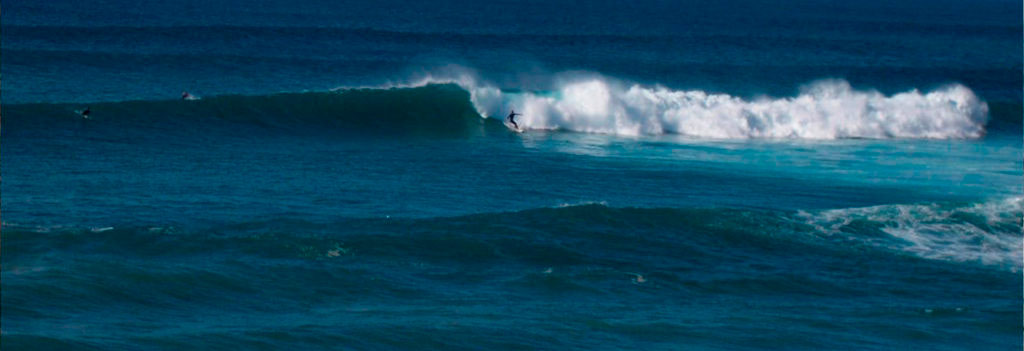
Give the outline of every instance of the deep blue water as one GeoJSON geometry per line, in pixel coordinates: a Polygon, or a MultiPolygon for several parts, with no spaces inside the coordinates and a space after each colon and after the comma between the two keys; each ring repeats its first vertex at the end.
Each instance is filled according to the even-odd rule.
{"type": "Polygon", "coordinates": [[[164,2],[94,1],[7,2],[0,17],[2,250],[0,335],[5,349],[699,349],[1021,349],[1024,191],[1022,184],[1022,8],[1015,1],[768,1],[434,2],[242,1],[211,0],[164,2]],[[515,108],[521,134],[501,122],[515,108]],[[181,101],[182,90],[198,97],[181,101]]]}

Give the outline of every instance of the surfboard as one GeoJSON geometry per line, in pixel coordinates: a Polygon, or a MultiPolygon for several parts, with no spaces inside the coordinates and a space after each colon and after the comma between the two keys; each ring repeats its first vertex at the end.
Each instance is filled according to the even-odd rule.
{"type": "Polygon", "coordinates": [[[507,121],[505,121],[504,124],[507,128],[517,133],[523,133],[524,131],[523,129],[519,128],[517,128],[507,121]]]}

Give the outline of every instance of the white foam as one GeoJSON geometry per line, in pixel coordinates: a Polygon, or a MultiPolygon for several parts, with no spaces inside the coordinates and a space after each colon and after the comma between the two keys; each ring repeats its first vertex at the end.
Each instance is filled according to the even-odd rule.
{"type": "Polygon", "coordinates": [[[862,208],[828,210],[817,213],[801,213],[800,217],[823,233],[830,235],[846,235],[843,229],[855,221],[866,221],[879,225],[882,232],[892,236],[888,238],[854,237],[849,239],[874,245],[908,252],[923,258],[961,262],[977,262],[982,264],[1006,267],[1018,272],[1024,262],[1024,251],[1022,247],[1022,220],[1024,208],[1024,197],[1013,197],[994,201],[958,207],[944,206],[937,204],[903,205],[886,205],[862,208]]]}
{"type": "Polygon", "coordinates": [[[467,90],[478,113],[486,118],[503,118],[513,109],[522,114],[516,121],[526,129],[548,129],[624,135],[676,134],[702,138],[737,139],[760,138],[824,139],[863,138],[881,139],[898,138],[960,139],[982,137],[989,107],[966,86],[954,84],[925,93],[915,90],[889,96],[870,90],[855,90],[844,80],[823,80],[808,85],[796,97],[746,99],[726,94],[718,94],[697,90],[674,90],[663,87],[619,82],[599,76],[565,80],[546,92],[507,92],[480,82],[471,71],[448,68],[443,73],[422,75],[408,83],[387,85],[387,87],[415,87],[430,84],[456,84],[467,90]]]}

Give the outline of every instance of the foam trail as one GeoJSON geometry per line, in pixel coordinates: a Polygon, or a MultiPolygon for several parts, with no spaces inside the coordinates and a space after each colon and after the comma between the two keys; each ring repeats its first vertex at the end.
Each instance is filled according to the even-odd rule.
{"type": "Polygon", "coordinates": [[[1019,271],[1024,260],[1021,244],[1022,217],[1024,217],[1024,197],[1012,197],[986,202],[960,206],[953,206],[940,204],[886,205],[862,208],[840,209],[811,213],[803,212],[797,215],[822,233],[830,235],[848,236],[853,240],[910,253],[923,258],[961,262],[971,262],[1004,267],[1019,271]],[[885,234],[878,237],[876,230],[885,234]]]}
{"type": "Polygon", "coordinates": [[[901,138],[952,139],[978,138],[984,135],[989,107],[967,87],[955,84],[925,93],[915,90],[888,96],[875,91],[855,90],[844,80],[824,80],[809,85],[796,97],[747,99],[697,90],[686,91],[636,84],[620,84],[602,77],[572,80],[558,85],[551,91],[509,92],[479,82],[473,74],[455,70],[438,75],[427,75],[409,84],[391,85],[397,87],[410,87],[441,83],[456,84],[470,92],[473,105],[482,117],[501,118],[513,109],[524,114],[516,120],[526,128],[626,135],[678,134],[691,137],[729,139],[770,138],[815,139],[867,138],[876,139],[901,138]]]}

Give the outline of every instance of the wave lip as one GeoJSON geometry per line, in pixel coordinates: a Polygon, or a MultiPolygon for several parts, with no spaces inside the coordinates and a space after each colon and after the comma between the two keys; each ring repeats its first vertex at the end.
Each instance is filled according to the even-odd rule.
{"type": "Polygon", "coordinates": [[[678,134],[691,137],[727,139],[776,138],[803,139],[833,139],[856,138],[882,139],[897,138],[948,139],[978,138],[984,135],[989,108],[967,86],[950,85],[925,94],[915,90],[889,96],[873,91],[855,91],[848,82],[840,80],[819,81],[808,86],[797,97],[747,100],[726,94],[718,94],[697,90],[685,91],[633,84],[624,89],[600,77],[564,84],[552,93],[507,93],[492,87],[462,86],[471,92],[474,104],[481,115],[499,117],[512,108],[522,112],[521,124],[529,128],[626,135],[678,134]]]}

